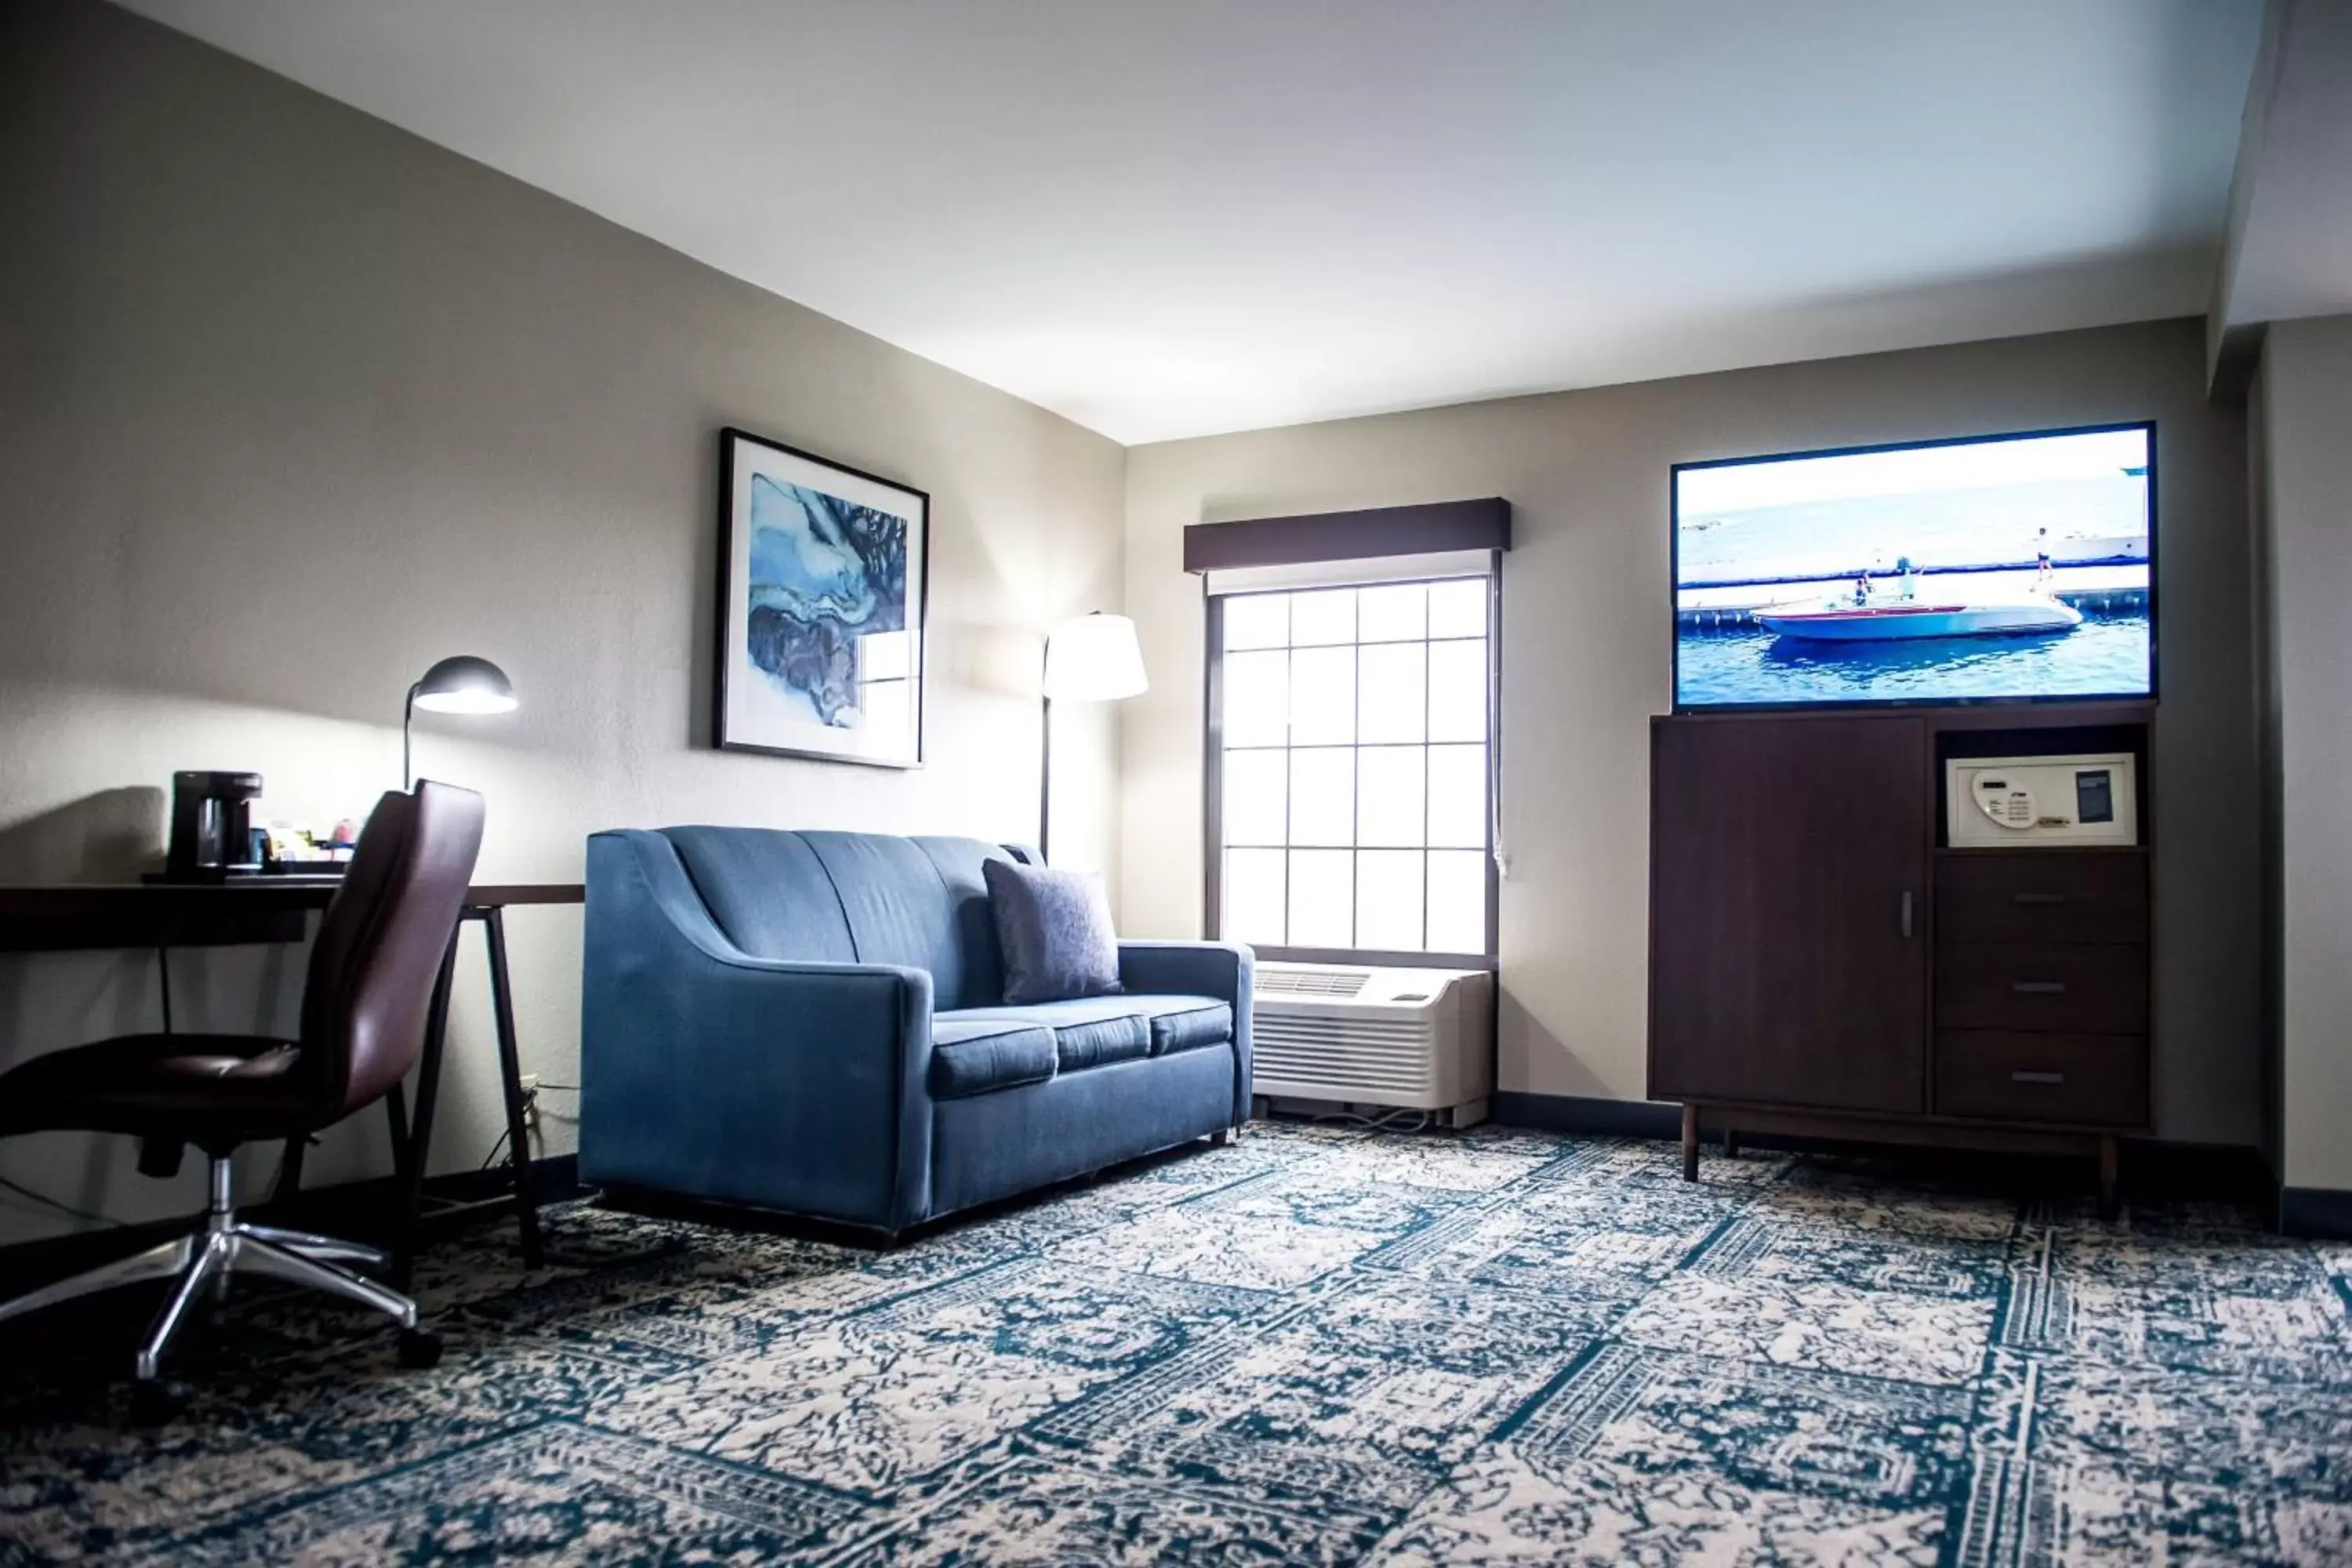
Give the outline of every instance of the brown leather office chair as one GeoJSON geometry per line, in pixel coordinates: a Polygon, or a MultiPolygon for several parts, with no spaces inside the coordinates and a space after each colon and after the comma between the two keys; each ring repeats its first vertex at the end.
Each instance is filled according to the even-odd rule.
{"type": "Polygon", "coordinates": [[[485,808],[478,794],[423,781],[414,794],[385,793],[369,817],[341,885],[326,910],[310,958],[299,1039],[174,1034],[121,1037],[38,1057],[0,1078],[0,1136],[51,1129],[128,1133],[158,1149],[192,1142],[210,1160],[210,1202],[202,1230],[1,1304],[0,1321],[120,1285],[177,1277],[178,1282],[136,1358],[137,1377],[152,1384],[173,1335],[199,1291],[244,1270],[345,1296],[394,1317],[403,1327],[403,1360],[429,1365],[438,1342],[418,1331],[415,1301],[341,1265],[385,1266],[385,1255],[371,1247],[239,1221],[234,1210],[230,1155],[239,1144],[309,1135],[386,1095],[418,1058],[436,978],[456,927],[481,841],[485,808]]]}

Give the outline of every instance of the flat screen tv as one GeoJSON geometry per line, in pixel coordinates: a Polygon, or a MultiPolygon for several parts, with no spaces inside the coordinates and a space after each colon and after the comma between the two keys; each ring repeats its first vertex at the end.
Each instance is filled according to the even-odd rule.
{"type": "Polygon", "coordinates": [[[2154,425],[2137,424],[1676,465],[1672,477],[1676,710],[1868,704],[2069,700],[2154,696],[2154,425]]]}

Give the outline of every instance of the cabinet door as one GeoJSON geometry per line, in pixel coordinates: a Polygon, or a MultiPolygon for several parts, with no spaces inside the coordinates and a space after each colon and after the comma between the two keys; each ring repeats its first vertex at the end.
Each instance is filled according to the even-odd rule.
{"type": "Polygon", "coordinates": [[[1653,729],[1651,1096],[1738,1100],[1829,1109],[1916,1112],[1925,1110],[1927,764],[1925,727],[1913,718],[1761,718],[1660,721],[1653,729]]]}

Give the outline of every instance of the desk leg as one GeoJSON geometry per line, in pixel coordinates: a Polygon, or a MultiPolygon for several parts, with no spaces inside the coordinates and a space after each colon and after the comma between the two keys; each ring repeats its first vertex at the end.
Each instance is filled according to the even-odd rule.
{"type": "Polygon", "coordinates": [[[513,1016],[502,908],[491,907],[481,916],[484,926],[515,1195],[525,1268],[539,1268],[543,1261],[538,1214],[533,1189],[525,1100],[521,1087],[519,1046],[513,1016]]]}
{"type": "Polygon", "coordinates": [[[271,1203],[279,1205],[290,1205],[299,1197],[308,1137],[299,1134],[286,1140],[278,1173],[272,1191],[271,1203]]]}
{"type": "Polygon", "coordinates": [[[428,1163],[431,1133],[445,1046],[457,934],[454,929],[440,965],[430,1001],[418,1074],[415,1105],[406,1131],[404,1172],[405,1184],[399,1220],[402,1233],[395,1252],[396,1280],[404,1287],[409,1279],[419,1241],[425,1182],[428,1163]]]}
{"type": "Polygon", "coordinates": [[[391,1154],[396,1188],[404,1194],[408,1185],[409,1121],[404,1086],[396,1080],[387,1091],[384,1100],[390,1130],[391,1154]]]}

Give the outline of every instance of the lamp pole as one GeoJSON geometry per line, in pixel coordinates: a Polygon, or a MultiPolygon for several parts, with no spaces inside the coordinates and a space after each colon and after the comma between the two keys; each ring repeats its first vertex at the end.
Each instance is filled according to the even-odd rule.
{"type": "Polygon", "coordinates": [[[407,691],[404,708],[403,738],[403,792],[413,791],[415,783],[412,763],[412,731],[415,702],[422,682],[412,683],[407,691]]]}
{"type": "Polygon", "coordinates": [[[1052,749],[1052,721],[1053,699],[1049,694],[1041,697],[1041,761],[1040,811],[1038,841],[1040,864],[1049,864],[1050,810],[1052,749]]]}

